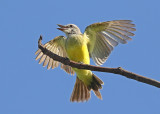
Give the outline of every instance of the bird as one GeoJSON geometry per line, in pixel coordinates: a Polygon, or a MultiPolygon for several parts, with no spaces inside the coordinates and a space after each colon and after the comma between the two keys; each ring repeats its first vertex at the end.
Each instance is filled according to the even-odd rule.
{"type": "MultiPolygon", "coordinates": [[[[133,31],[136,31],[135,27],[135,23],[134,25],[131,20],[111,20],[113,21],[108,21],[95,23],[90,25],[86,27],[84,33],[81,32],[77,25],[73,24],[62,25],[58,24],[56,24],[60,27],[58,28],[57,29],[65,33],[66,37],[64,36],[58,36],[53,39],[45,44],[44,45],[45,48],[58,55],[64,57],[68,58],[71,60],[79,63],[90,64],[90,59],[92,58],[94,62],[97,66],[103,65],[106,61],[114,48],[115,47],[119,44],[126,44],[127,42],[128,41],[132,40],[131,36],[135,36],[134,35],[133,31]]],[[[70,99],[71,102],[81,102],[88,101],[91,97],[90,93],[92,89],[93,91],[97,97],[97,98],[102,99],[102,96],[100,92],[100,89],[102,89],[102,85],[104,84],[102,80],[89,70],[88,70],[73,68],[67,65],[65,65],[57,61],[55,61],[51,58],[45,54],[39,49],[38,49],[35,54],[37,55],[36,60],[40,59],[39,64],[43,63],[44,68],[46,65],[48,69],[52,68],[53,69],[59,66],[60,65],[63,70],[72,75],[76,74],[76,80],[70,99]]]]}

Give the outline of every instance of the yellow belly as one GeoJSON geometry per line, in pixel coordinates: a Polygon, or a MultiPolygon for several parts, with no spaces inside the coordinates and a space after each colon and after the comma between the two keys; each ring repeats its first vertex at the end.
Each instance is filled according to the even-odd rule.
{"type": "MultiPolygon", "coordinates": [[[[79,37],[78,36],[71,38],[67,39],[66,46],[66,51],[68,56],[70,60],[72,60],[76,62],[81,62],[85,64],[90,64],[90,59],[88,49],[87,44],[85,40],[86,39],[82,39],[84,38],[80,36],[79,37]]],[[[92,74],[90,70],[80,70],[82,69],[73,68],[73,69],[76,73],[79,78],[80,79],[87,84],[88,82],[89,84],[88,80],[90,80],[92,74]]]]}
{"type": "Polygon", "coordinates": [[[74,46],[71,48],[67,50],[67,53],[70,59],[77,62],[81,62],[86,64],[90,64],[90,60],[88,50],[86,45],[81,45],[83,46],[74,46]]]}

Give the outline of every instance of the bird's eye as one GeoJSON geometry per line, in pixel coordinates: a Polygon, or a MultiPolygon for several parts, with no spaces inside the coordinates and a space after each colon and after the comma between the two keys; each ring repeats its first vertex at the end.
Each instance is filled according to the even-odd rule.
{"type": "Polygon", "coordinates": [[[73,27],[73,25],[70,25],[70,27],[73,27]]]}

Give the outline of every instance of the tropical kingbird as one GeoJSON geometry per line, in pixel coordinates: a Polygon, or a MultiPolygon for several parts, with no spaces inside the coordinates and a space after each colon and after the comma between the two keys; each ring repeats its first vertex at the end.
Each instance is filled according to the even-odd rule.
{"type": "MultiPolygon", "coordinates": [[[[131,23],[133,21],[129,20],[112,20],[114,21],[101,22],[92,24],[86,27],[84,34],[82,34],[80,30],[75,24],[71,24],[63,25],[57,24],[61,28],[57,28],[62,31],[66,34],[67,38],[63,36],[58,36],[44,45],[45,48],[58,55],[63,57],[67,57],[71,60],[82,63],[86,64],[90,64],[90,58],[92,58],[96,65],[102,65],[107,59],[109,55],[115,46],[117,46],[119,43],[126,44],[128,40],[132,39],[128,36],[134,36],[134,35],[131,31],[135,31],[135,25],[131,23]]],[[[73,75],[75,72],[77,76],[75,84],[70,100],[71,102],[78,101],[76,102],[82,101],[86,101],[90,99],[90,91],[93,90],[96,96],[100,99],[102,99],[101,92],[100,94],[99,89],[102,89],[103,81],[101,80],[94,74],[89,70],[85,70],[74,68],[71,67],[63,64],[61,64],[61,68],[65,70],[68,74],[69,73],[73,75]]],[[[47,69],[54,68],[59,66],[60,62],[56,61],[55,61],[51,58],[43,53],[39,48],[36,53],[37,55],[36,60],[40,59],[39,64],[43,62],[43,66],[46,66],[48,63],[47,69]]]]}

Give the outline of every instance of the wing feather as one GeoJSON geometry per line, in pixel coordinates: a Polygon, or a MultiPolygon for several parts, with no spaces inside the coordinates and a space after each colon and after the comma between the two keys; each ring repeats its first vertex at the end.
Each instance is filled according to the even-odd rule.
{"type": "Polygon", "coordinates": [[[36,60],[37,60],[42,57],[43,53],[41,52],[37,55],[36,60]]]}
{"type": "Polygon", "coordinates": [[[101,34],[106,38],[102,40],[104,40],[108,42],[114,47],[118,45],[118,42],[114,39],[113,39],[107,35],[105,31],[103,31],[99,33],[101,34]]]}
{"type": "Polygon", "coordinates": [[[108,30],[105,31],[108,35],[119,42],[123,44],[126,44],[128,42],[126,40],[116,33],[115,32],[108,29],[108,30]]]}
{"type": "Polygon", "coordinates": [[[113,21],[109,21],[105,22],[97,23],[92,24],[87,27],[86,28],[84,34],[87,35],[88,39],[88,49],[91,57],[96,64],[97,65],[102,65],[107,59],[114,47],[118,45],[119,43],[126,44],[128,40],[130,40],[132,39],[128,36],[134,36],[134,34],[130,31],[135,31],[136,29],[132,27],[135,27],[135,25],[131,23],[133,21],[129,20],[115,20],[113,21]]]}
{"type": "MultiPolygon", "coordinates": [[[[54,60],[45,54],[39,49],[38,49],[35,54],[37,55],[36,60],[40,59],[39,62],[39,64],[43,63],[44,68],[46,65],[48,70],[49,69],[52,68],[53,69],[57,67],[61,64],[61,68],[66,71],[66,72],[72,74],[73,76],[74,72],[73,70],[70,66],[62,64],[59,62],[54,60]]],[[[63,36],[59,36],[50,41],[45,44],[44,47],[54,53],[58,55],[63,57],[67,57],[67,55],[65,49],[65,42],[66,38],[63,36]]]]}
{"type": "Polygon", "coordinates": [[[133,40],[128,36],[134,36],[134,34],[130,32],[122,31],[111,28],[109,30],[114,32],[116,34],[127,40],[133,40]]]}
{"type": "Polygon", "coordinates": [[[47,56],[43,64],[43,68],[44,67],[48,64],[49,64],[49,58],[51,57],[47,56]]]}
{"type": "Polygon", "coordinates": [[[128,31],[136,31],[136,29],[134,28],[128,27],[121,25],[113,25],[110,27],[115,27],[120,29],[124,29],[128,31]]]}
{"type": "Polygon", "coordinates": [[[50,57],[49,62],[47,68],[48,69],[50,69],[52,66],[53,59],[51,58],[50,57]]]}
{"type": "Polygon", "coordinates": [[[43,55],[39,61],[39,65],[40,64],[45,60],[46,56],[44,53],[43,55]]]}

